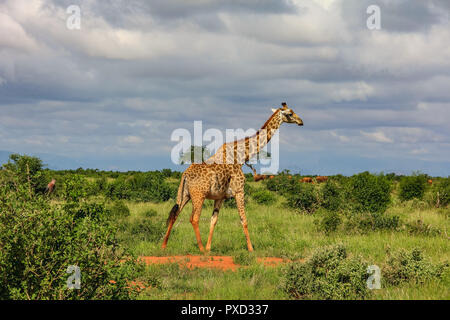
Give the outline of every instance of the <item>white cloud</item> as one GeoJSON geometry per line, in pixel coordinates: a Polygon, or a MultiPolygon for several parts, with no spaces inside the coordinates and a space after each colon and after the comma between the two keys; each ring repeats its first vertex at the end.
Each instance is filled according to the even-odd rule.
{"type": "Polygon", "coordinates": [[[143,138],[142,138],[138,136],[130,136],[132,135],[124,137],[121,140],[122,142],[132,144],[140,144],[144,141],[143,138]]]}
{"type": "Polygon", "coordinates": [[[430,152],[425,148],[421,148],[419,149],[415,149],[411,150],[411,152],[410,153],[414,155],[426,154],[430,152]]]}
{"type": "Polygon", "coordinates": [[[369,132],[360,131],[361,134],[370,140],[375,142],[386,143],[393,143],[394,141],[390,138],[386,137],[386,136],[383,131],[382,133],[381,131],[369,132]]]}

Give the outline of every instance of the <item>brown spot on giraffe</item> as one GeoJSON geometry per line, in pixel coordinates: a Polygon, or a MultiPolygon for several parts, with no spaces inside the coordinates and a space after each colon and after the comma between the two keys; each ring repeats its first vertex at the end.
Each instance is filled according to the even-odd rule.
{"type": "MultiPolygon", "coordinates": [[[[214,208],[210,223],[210,230],[206,246],[206,251],[210,251],[214,229],[217,222],[220,209],[224,200],[228,198],[234,197],[236,201],[238,211],[249,251],[253,251],[253,247],[249,237],[248,225],[245,213],[244,198],[244,191],[245,177],[242,169],[242,165],[259,152],[268,140],[262,142],[258,139],[260,130],[256,135],[240,140],[247,146],[256,141],[256,149],[253,155],[248,147],[242,152],[237,152],[238,141],[224,144],[219,150],[222,150],[220,154],[217,153],[209,159],[206,163],[196,164],[192,164],[186,169],[182,175],[180,184],[178,189],[177,200],[169,215],[167,222],[168,226],[166,233],[163,240],[162,248],[166,248],[171,231],[176,220],[182,210],[190,199],[192,202],[193,208],[190,220],[194,230],[198,246],[200,251],[205,251],[201,238],[199,227],[199,222],[203,204],[205,199],[214,199],[214,208]],[[227,159],[231,154],[235,154],[232,162],[227,164],[227,159]]],[[[270,128],[270,135],[274,134],[273,130],[278,129],[282,122],[293,123],[303,126],[303,122],[284,102],[281,108],[274,110],[272,115],[263,126],[262,129],[270,128]]]]}

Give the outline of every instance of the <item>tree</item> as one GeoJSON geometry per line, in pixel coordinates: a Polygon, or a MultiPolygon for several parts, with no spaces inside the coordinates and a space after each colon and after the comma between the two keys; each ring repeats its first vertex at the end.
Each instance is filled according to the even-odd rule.
{"type": "Polygon", "coordinates": [[[181,165],[189,163],[195,163],[195,160],[203,162],[209,158],[210,156],[211,158],[211,153],[209,149],[205,146],[191,146],[189,150],[186,152],[182,152],[181,151],[179,160],[181,165]]]}
{"type": "Polygon", "coordinates": [[[45,165],[43,164],[42,160],[37,157],[29,156],[27,155],[11,154],[7,163],[3,165],[3,169],[18,177],[17,182],[21,184],[29,183],[29,188],[35,192],[44,192],[48,182],[48,178],[43,170],[45,165]]]}

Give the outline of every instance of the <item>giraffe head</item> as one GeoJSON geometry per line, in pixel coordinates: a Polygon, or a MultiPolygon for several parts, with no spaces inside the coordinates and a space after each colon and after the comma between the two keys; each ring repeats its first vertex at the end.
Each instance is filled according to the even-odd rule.
{"type": "Polygon", "coordinates": [[[290,108],[289,108],[285,102],[282,102],[282,107],[278,109],[272,109],[273,113],[279,110],[281,116],[281,120],[282,122],[291,123],[296,123],[297,125],[302,126],[303,124],[303,120],[290,108]]]}

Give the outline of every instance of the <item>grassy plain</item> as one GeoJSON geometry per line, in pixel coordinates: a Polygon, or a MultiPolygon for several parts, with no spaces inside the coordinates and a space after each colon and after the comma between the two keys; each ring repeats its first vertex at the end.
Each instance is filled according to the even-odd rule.
{"type": "MultiPolygon", "coordinates": [[[[286,207],[284,197],[277,195],[276,202],[269,206],[259,204],[249,197],[246,207],[250,236],[255,250],[252,255],[258,257],[279,257],[292,260],[308,258],[316,249],[328,245],[340,243],[345,245],[350,255],[360,256],[371,264],[383,267],[386,263],[388,252],[402,249],[411,250],[418,247],[428,259],[436,263],[450,260],[450,249],[447,231],[450,227],[449,210],[432,208],[419,201],[400,202],[395,197],[385,214],[400,216],[402,227],[398,230],[373,231],[361,233],[338,231],[329,233],[325,233],[318,228],[320,213],[310,214],[300,212],[286,207]],[[404,226],[409,223],[414,223],[418,220],[442,232],[435,235],[410,233],[404,226]]],[[[280,287],[285,266],[264,267],[249,256],[248,265],[235,272],[200,268],[191,270],[174,265],[151,265],[146,268],[146,280],[154,285],[142,291],[139,297],[143,299],[287,299],[291,298],[280,287]]],[[[146,228],[138,229],[121,228],[119,236],[127,247],[140,256],[189,255],[200,255],[193,230],[189,220],[192,209],[190,203],[185,207],[177,220],[166,250],[160,250],[162,236],[165,231],[165,221],[174,202],[171,200],[163,203],[140,202],[126,201],[131,212],[129,216],[118,221],[122,226],[145,225],[151,224],[157,236],[146,234],[146,228]]],[[[245,240],[237,209],[223,206],[220,212],[212,243],[211,255],[229,255],[237,258],[247,254],[245,240]]],[[[450,274],[448,268],[442,279],[428,281],[422,284],[405,283],[401,285],[372,290],[371,299],[450,299],[450,274]]],[[[204,244],[208,238],[210,217],[213,209],[211,200],[207,200],[204,205],[200,223],[200,229],[204,244]]],[[[251,182],[250,186],[255,190],[262,188],[264,184],[251,182]]]]}

